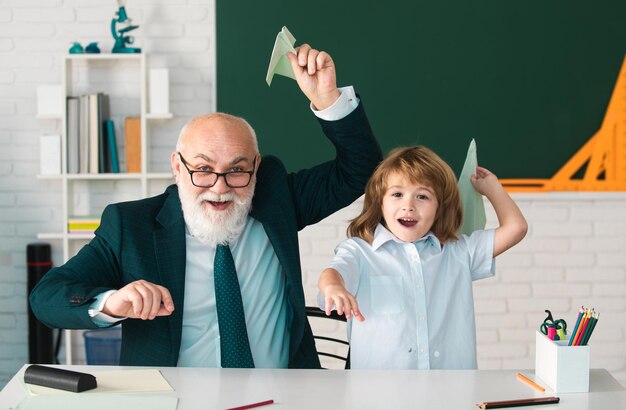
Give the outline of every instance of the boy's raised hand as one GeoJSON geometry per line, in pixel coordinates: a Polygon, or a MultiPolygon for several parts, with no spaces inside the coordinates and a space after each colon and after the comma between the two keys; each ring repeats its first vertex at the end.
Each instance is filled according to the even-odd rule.
{"type": "Polygon", "coordinates": [[[470,179],[473,186],[476,191],[483,195],[488,196],[493,190],[502,187],[496,175],[487,169],[479,166],[476,166],[476,173],[472,175],[470,179]]]}
{"type": "Polygon", "coordinates": [[[504,252],[521,241],[527,233],[528,225],[523,215],[516,204],[503,187],[495,175],[485,168],[476,166],[476,174],[471,175],[471,182],[476,191],[485,196],[493,206],[497,216],[499,224],[495,231],[493,256],[495,257],[504,252]]]}

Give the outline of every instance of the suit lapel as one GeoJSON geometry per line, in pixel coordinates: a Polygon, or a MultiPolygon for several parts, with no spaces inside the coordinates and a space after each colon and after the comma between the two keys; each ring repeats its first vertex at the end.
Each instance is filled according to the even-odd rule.
{"type": "Polygon", "coordinates": [[[180,348],[182,331],[182,318],[184,302],[184,293],[186,257],[185,226],[180,202],[176,186],[170,186],[167,191],[170,193],[156,219],[162,225],[162,229],[156,230],[153,235],[159,276],[162,285],[168,289],[174,301],[175,310],[169,318],[171,347],[170,358],[173,366],[176,365],[180,348]]]}

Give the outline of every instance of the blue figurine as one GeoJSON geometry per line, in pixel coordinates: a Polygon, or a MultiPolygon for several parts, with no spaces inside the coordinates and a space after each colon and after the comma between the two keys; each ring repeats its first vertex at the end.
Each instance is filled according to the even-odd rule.
{"type": "Polygon", "coordinates": [[[90,42],[85,48],[85,53],[96,54],[101,52],[100,48],[98,46],[98,42],[90,42]]]}
{"type": "Polygon", "coordinates": [[[130,25],[131,21],[126,14],[125,5],[125,0],[118,0],[118,6],[119,8],[111,22],[111,31],[115,41],[114,45],[112,49],[112,53],[140,53],[142,49],[138,48],[127,47],[126,44],[132,44],[134,40],[133,36],[128,36],[126,33],[140,27],[136,25],[130,25]],[[118,30],[117,27],[117,23],[126,23],[127,26],[118,30]]]}
{"type": "Polygon", "coordinates": [[[81,44],[77,42],[73,42],[71,48],[70,46],[69,53],[72,54],[81,54],[85,51],[84,50],[81,44]]]}

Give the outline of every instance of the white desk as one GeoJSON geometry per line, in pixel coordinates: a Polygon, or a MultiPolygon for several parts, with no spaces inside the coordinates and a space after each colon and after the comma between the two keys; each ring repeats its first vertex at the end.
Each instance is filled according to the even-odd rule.
{"type": "MultiPolygon", "coordinates": [[[[475,404],[484,401],[507,400],[558,395],[562,401],[557,405],[544,405],[524,408],[544,410],[626,409],[626,391],[605,369],[591,369],[589,393],[554,394],[549,388],[542,394],[516,379],[516,370],[442,371],[405,371],[305,370],[162,368],[161,372],[176,391],[168,393],[133,393],[139,395],[167,394],[179,397],[178,410],[223,409],[273,399],[275,404],[259,408],[260,410],[295,409],[337,410],[344,409],[476,409],[475,404]]],[[[0,410],[15,409],[25,393],[22,383],[25,365],[11,380],[0,393],[0,410]]],[[[60,366],[78,371],[84,371],[123,369],[119,367],[60,366]]],[[[518,370],[531,378],[535,378],[533,370],[518,370]]]]}

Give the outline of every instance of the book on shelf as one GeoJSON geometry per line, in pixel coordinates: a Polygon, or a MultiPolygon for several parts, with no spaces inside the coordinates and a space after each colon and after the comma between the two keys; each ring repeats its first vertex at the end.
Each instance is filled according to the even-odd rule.
{"type": "Polygon", "coordinates": [[[108,133],[106,121],[110,118],[109,97],[103,93],[92,93],[78,96],[67,96],[67,105],[66,131],[67,139],[67,172],[71,174],[82,173],[99,173],[112,172],[108,133]]]}
{"type": "Polygon", "coordinates": [[[67,101],[66,134],[67,138],[66,144],[67,152],[67,172],[70,174],[77,174],[79,171],[79,161],[80,157],[79,150],[79,97],[68,96],[67,101]]]}
{"type": "Polygon", "coordinates": [[[89,121],[89,99],[88,95],[79,95],[79,145],[79,173],[89,173],[89,121]]]}
{"type": "Polygon", "coordinates": [[[106,123],[109,118],[109,99],[107,95],[102,93],[97,93],[98,109],[98,171],[101,173],[111,173],[111,162],[108,144],[107,125],[106,123]]]}
{"type": "Polygon", "coordinates": [[[140,117],[125,117],[125,140],[126,162],[127,173],[141,173],[141,134],[140,117]]]}
{"type": "Polygon", "coordinates": [[[99,227],[100,223],[100,218],[96,216],[73,216],[68,218],[68,233],[92,233],[99,227]]]}
{"type": "Polygon", "coordinates": [[[112,173],[119,173],[119,163],[117,147],[117,143],[115,133],[115,127],[114,123],[111,119],[107,119],[105,123],[107,140],[108,144],[111,170],[112,173]]]}
{"type": "Polygon", "coordinates": [[[89,156],[88,160],[89,166],[89,173],[98,173],[98,151],[99,147],[98,134],[99,127],[98,120],[98,95],[94,93],[88,95],[88,129],[89,151],[89,156]]]}

